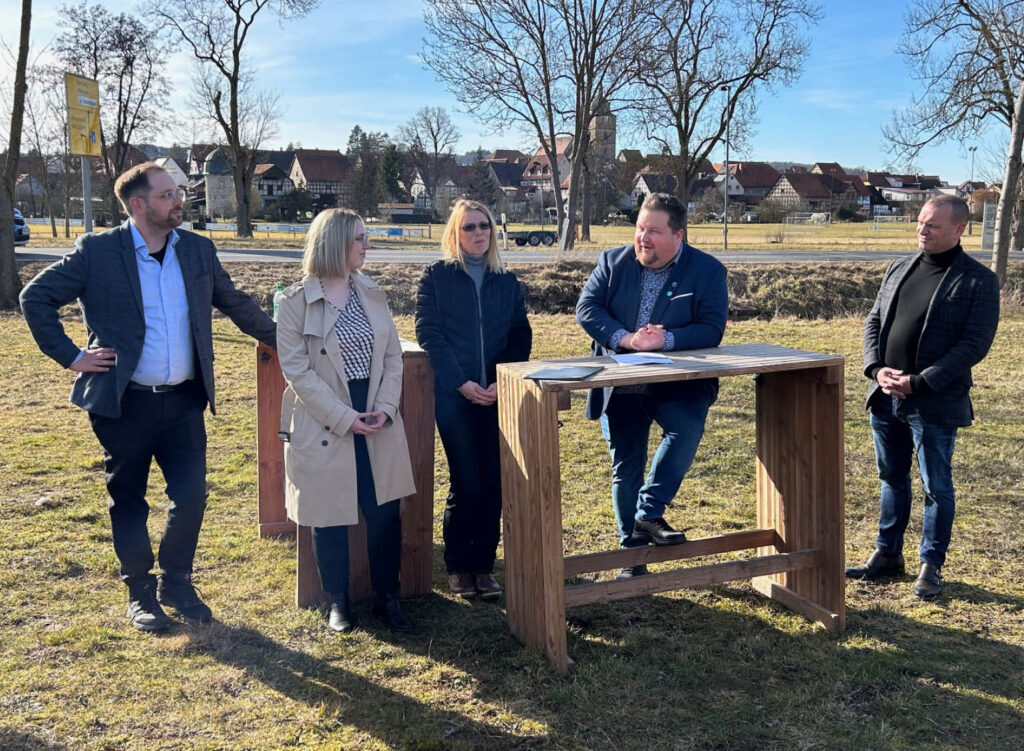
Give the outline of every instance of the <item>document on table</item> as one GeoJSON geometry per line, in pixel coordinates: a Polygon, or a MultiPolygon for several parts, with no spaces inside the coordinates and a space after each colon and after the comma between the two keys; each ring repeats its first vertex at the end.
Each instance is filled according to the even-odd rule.
{"type": "Polygon", "coordinates": [[[672,359],[660,353],[630,353],[626,354],[611,355],[610,357],[619,364],[628,365],[653,364],[670,364],[672,359]]]}

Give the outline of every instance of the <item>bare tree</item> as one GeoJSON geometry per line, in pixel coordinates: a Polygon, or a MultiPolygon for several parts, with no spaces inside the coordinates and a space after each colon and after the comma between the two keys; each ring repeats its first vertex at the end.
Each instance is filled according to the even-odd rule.
{"type": "Polygon", "coordinates": [[[453,149],[460,137],[460,133],[445,110],[440,107],[423,107],[404,125],[399,127],[398,132],[399,137],[404,143],[410,164],[417,170],[423,182],[431,209],[435,208],[436,192],[441,175],[441,163],[452,158],[453,149]]]}
{"type": "Polygon", "coordinates": [[[523,125],[536,137],[550,163],[551,182],[560,229],[559,251],[571,249],[590,126],[601,98],[611,102],[631,76],[627,62],[647,17],[641,10],[650,3],[637,0],[426,0],[426,23],[429,32],[423,58],[472,116],[496,128],[523,125]],[[558,137],[572,135],[572,149],[569,153],[569,187],[568,210],[561,199],[563,178],[558,163],[558,137]]]}
{"type": "Polygon", "coordinates": [[[208,111],[223,132],[231,158],[237,207],[237,237],[252,237],[252,181],[260,144],[276,119],[276,100],[271,94],[255,92],[252,76],[244,67],[243,52],[251,28],[265,7],[283,19],[300,17],[314,8],[319,0],[153,0],[148,7],[153,15],[177,33],[192,52],[200,68],[197,89],[206,95],[208,111]]]}
{"type": "Polygon", "coordinates": [[[895,155],[914,160],[924,147],[948,140],[970,142],[996,122],[1010,130],[997,215],[995,246],[991,265],[1001,282],[1005,282],[1007,258],[1012,236],[1011,223],[1014,212],[1019,215],[1022,144],[1024,140],[1024,0],[918,0],[905,16],[906,30],[896,50],[908,61],[914,76],[925,88],[906,109],[895,113],[891,124],[883,130],[895,155]]]}
{"type": "Polygon", "coordinates": [[[674,156],[677,192],[685,206],[701,165],[724,138],[728,127],[731,145],[744,144],[756,122],[756,96],[759,91],[789,85],[799,77],[810,46],[804,31],[820,17],[820,8],[807,0],[658,0],[655,34],[636,56],[635,69],[639,84],[633,110],[640,131],[660,146],[663,153],[674,156]]]}
{"type": "Polygon", "coordinates": [[[46,84],[48,77],[44,71],[34,65],[27,74],[32,84],[27,93],[25,104],[25,129],[28,145],[40,156],[34,164],[37,178],[42,188],[45,208],[50,220],[52,238],[57,238],[55,203],[52,193],[52,182],[50,178],[49,155],[60,151],[60,144],[65,131],[54,127],[48,116],[50,112],[45,99],[49,93],[46,84]]]}
{"type": "Polygon", "coordinates": [[[5,161],[0,169],[0,310],[16,309],[21,285],[16,266],[14,239],[13,212],[14,190],[20,153],[24,106],[27,90],[27,67],[30,39],[31,11],[31,0],[22,0],[19,46],[16,62],[9,136],[5,161]]]}
{"type": "Polygon", "coordinates": [[[111,217],[116,221],[122,209],[113,192],[115,178],[128,167],[132,144],[153,134],[169,122],[168,110],[169,84],[162,69],[168,57],[168,49],[157,26],[146,23],[142,18],[123,13],[114,14],[101,5],[84,1],[79,4],[60,6],[58,23],[65,30],[54,42],[55,53],[66,70],[98,80],[101,94],[101,144],[104,157],[102,162],[108,185],[111,217]]]}

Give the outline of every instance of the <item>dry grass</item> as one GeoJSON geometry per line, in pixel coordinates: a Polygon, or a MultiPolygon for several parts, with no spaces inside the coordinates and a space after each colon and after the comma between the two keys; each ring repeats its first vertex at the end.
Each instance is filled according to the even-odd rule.
{"type": "MultiPolygon", "coordinates": [[[[915,223],[884,223],[877,226],[870,222],[837,223],[823,225],[733,224],[729,225],[729,248],[736,250],[809,250],[814,249],[837,250],[914,250],[916,246],[915,223]]],[[[224,247],[239,248],[302,248],[303,237],[302,233],[258,231],[252,239],[240,240],[230,232],[216,231],[200,232],[224,247]]],[[[580,250],[594,250],[632,243],[634,229],[630,226],[594,226],[591,231],[591,241],[577,244],[580,250]]],[[[688,227],[687,239],[691,244],[706,250],[722,249],[723,243],[722,224],[695,224],[688,227]]],[[[58,228],[59,238],[51,237],[49,225],[33,225],[29,247],[70,247],[82,228],[72,228],[72,238],[63,238],[63,227],[58,228]]],[[[433,225],[430,239],[415,237],[398,240],[390,238],[374,237],[374,243],[397,247],[437,247],[444,225],[433,225]]],[[[980,249],[980,226],[974,234],[963,238],[963,247],[973,250],[980,249]]],[[[538,225],[511,224],[509,230],[537,229],[538,225]]],[[[372,225],[376,227],[385,227],[390,225],[372,225]]]]}
{"type": "MultiPolygon", "coordinates": [[[[209,420],[211,501],[197,563],[197,578],[218,619],[208,627],[177,625],[165,636],[146,636],[127,628],[107,522],[99,453],[84,414],[66,403],[69,375],[38,354],[20,317],[0,316],[4,348],[0,358],[0,450],[5,470],[0,476],[0,746],[7,749],[566,749],[942,749],[1017,750],[1024,731],[1024,423],[1024,374],[1017,344],[1024,335],[1024,315],[1008,313],[989,359],[976,371],[978,425],[962,432],[955,461],[960,510],[947,569],[947,595],[932,604],[911,597],[909,580],[847,588],[848,630],[833,636],[761,598],[742,583],[571,610],[569,648],[580,669],[570,681],[555,676],[539,653],[522,647],[508,632],[501,606],[469,605],[445,595],[438,550],[432,594],[406,603],[418,630],[400,638],[383,631],[363,612],[364,629],[340,639],[324,630],[322,613],[293,608],[294,544],[289,539],[259,540],[255,523],[255,404],[252,343],[222,320],[215,323],[220,411],[209,420]]],[[[751,526],[753,522],[753,381],[726,378],[696,462],[670,517],[702,536],[751,526]]],[[[846,355],[847,558],[860,560],[872,547],[877,489],[862,398],[858,318],[819,322],[782,318],[730,324],[725,342],[765,341],[846,355]]],[[[561,432],[567,551],[582,552],[614,546],[606,454],[596,424],[583,420],[576,400],[561,432]]],[[[536,357],[572,356],[586,352],[585,338],[565,315],[536,315],[536,357]]],[[[152,531],[157,536],[164,509],[161,477],[152,475],[152,531]]],[[[441,465],[435,490],[439,502],[445,490],[441,465]]],[[[917,507],[908,539],[920,534],[917,507]]],[[[403,334],[412,331],[408,317],[398,320],[403,334]]],[[[77,338],[82,326],[67,321],[77,338]]]]}

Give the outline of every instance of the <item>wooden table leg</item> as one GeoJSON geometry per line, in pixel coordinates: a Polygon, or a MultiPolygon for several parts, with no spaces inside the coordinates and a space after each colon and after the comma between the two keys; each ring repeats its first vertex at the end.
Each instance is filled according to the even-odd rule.
{"type": "Polygon", "coordinates": [[[499,366],[498,381],[503,504],[506,606],[510,629],[524,644],[542,649],[558,672],[566,675],[569,670],[565,616],[561,497],[556,394],[542,391],[537,385],[499,366]]]}
{"type": "Polygon", "coordinates": [[[761,548],[761,555],[812,549],[822,551],[822,566],[760,578],[753,583],[757,589],[836,632],[845,628],[845,588],[843,576],[844,534],[843,373],[841,365],[807,370],[761,374],[757,382],[757,471],[758,527],[775,529],[779,540],[773,548],[761,548]]]}
{"type": "Polygon", "coordinates": [[[403,417],[412,465],[416,493],[402,500],[401,525],[402,529],[401,594],[405,596],[424,594],[431,590],[432,576],[434,479],[434,394],[433,372],[425,352],[414,353],[406,351],[403,358],[403,385],[400,409],[403,417]]]}
{"type": "Polygon", "coordinates": [[[285,380],[280,369],[276,351],[260,342],[256,347],[257,398],[258,532],[260,537],[270,537],[295,533],[295,524],[288,518],[285,510],[284,489],[285,478],[283,454],[283,444],[277,435],[280,424],[282,394],[285,387],[285,380]]]}

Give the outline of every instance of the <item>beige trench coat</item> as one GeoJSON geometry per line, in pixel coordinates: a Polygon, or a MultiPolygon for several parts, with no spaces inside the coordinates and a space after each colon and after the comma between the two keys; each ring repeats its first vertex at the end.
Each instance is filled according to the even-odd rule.
{"type": "MultiPolygon", "coordinates": [[[[281,430],[290,437],[284,448],[287,514],[290,519],[301,525],[319,527],[358,524],[358,510],[354,439],[350,428],[358,413],[351,405],[341,347],[333,327],[338,314],[325,298],[317,278],[309,277],[287,289],[278,310],[277,343],[280,364],[288,385],[283,396],[281,430]]],[[[352,287],[364,309],[374,334],[366,411],[384,411],[390,418],[379,432],[366,436],[378,505],[410,495],[415,491],[404,424],[398,410],[402,381],[402,357],[400,341],[383,292],[368,278],[356,272],[352,277],[352,287]]]]}

